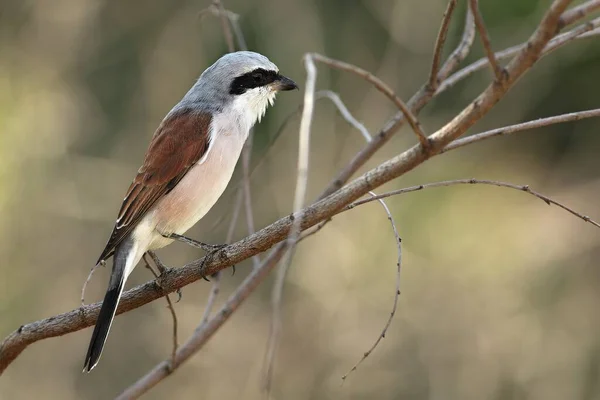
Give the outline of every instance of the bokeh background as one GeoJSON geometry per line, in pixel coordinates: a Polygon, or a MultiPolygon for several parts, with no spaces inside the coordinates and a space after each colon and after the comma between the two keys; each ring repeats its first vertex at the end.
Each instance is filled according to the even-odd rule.
{"type": "MultiPolygon", "coordinates": [[[[300,244],[285,289],[283,340],[276,360],[273,399],[600,399],[600,268],[600,231],[557,208],[515,190],[478,186],[433,189],[388,200],[403,239],[402,293],[397,314],[386,337],[372,355],[342,384],[341,378],[378,336],[391,309],[394,291],[396,247],[386,216],[376,202],[336,217],[320,234],[300,244]]],[[[2,338],[22,324],[77,308],[83,282],[109,235],[123,195],[137,169],[155,127],[206,67],[227,50],[218,19],[197,16],[209,1],[3,0],[0,4],[0,334],[2,338]]],[[[301,56],[313,50],[356,64],[377,74],[407,100],[427,77],[433,45],[446,2],[441,0],[252,0],[228,0],[225,5],[240,15],[241,26],[251,49],[268,55],[284,73],[302,84],[305,78],[301,56]]],[[[600,120],[587,120],[491,140],[442,155],[386,186],[390,189],[438,180],[470,177],[526,184],[600,220],[600,120]]],[[[171,353],[171,318],[163,299],[116,318],[101,362],[91,375],[80,372],[92,328],[33,344],[0,377],[0,399],[105,399],[113,397],[171,353]]],[[[191,361],[144,397],[150,399],[258,399],[269,328],[271,277],[191,361]]],[[[600,106],[600,40],[588,39],[571,44],[541,61],[495,109],[469,133],[545,116],[600,106]]],[[[291,211],[297,144],[298,118],[294,116],[274,144],[269,145],[284,120],[302,104],[301,92],[283,93],[255,131],[252,184],[256,224],[260,228],[291,211]]],[[[346,124],[326,99],[318,102],[313,127],[309,197],[314,200],[333,175],[363,146],[363,138],[346,124]]],[[[481,5],[496,50],[524,41],[542,16],[550,0],[482,0],[481,5]]],[[[356,117],[374,133],[395,110],[378,92],[353,76],[319,67],[318,88],[338,91],[356,117]]],[[[428,133],[443,125],[490,82],[487,68],[436,99],[420,115],[428,133]]],[[[183,300],[177,304],[181,342],[189,337],[202,315],[211,284],[201,281],[185,288],[183,300]]],[[[239,174],[213,211],[189,233],[206,242],[223,243],[239,174]]],[[[370,168],[416,142],[410,130],[404,129],[369,164],[370,168]]],[[[202,254],[179,243],[159,252],[165,262],[176,267],[202,254]]],[[[222,277],[221,303],[249,271],[249,262],[222,277]]],[[[109,273],[108,268],[96,273],[87,293],[88,303],[102,299],[109,273]]],[[[461,35],[466,1],[461,1],[450,31],[447,50],[456,45],[461,35]]],[[[150,272],[140,267],[130,278],[130,286],[150,280],[150,272]]],[[[467,62],[483,56],[477,41],[467,62]]],[[[235,235],[239,239],[247,233],[242,217],[235,235]]]]}

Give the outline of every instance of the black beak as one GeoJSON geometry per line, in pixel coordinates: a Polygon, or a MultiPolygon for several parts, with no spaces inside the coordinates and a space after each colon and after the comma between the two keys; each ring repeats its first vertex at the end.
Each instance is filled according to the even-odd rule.
{"type": "Polygon", "coordinates": [[[277,80],[276,83],[277,90],[282,91],[287,91],[295,89],[298,89],[298,87],[294,81],[282,75],[279,75],[277,80]]]}

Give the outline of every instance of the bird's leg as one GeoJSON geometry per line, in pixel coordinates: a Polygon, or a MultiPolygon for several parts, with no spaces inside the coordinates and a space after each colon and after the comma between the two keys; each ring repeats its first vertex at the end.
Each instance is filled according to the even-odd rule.
{"type": "Polygon", "coordinates": [[[166,234],[161,233],[162,236],[169,239],[177,240],[197,248],[199,248],[207,252],[213,252],[221,249],[227,246],[227,244],[223,244],[217,245],[209,244],[192,239],[185,236],[174,233],[166,234]]]}
{"type": "MultiPolygon", "coordinates": [[[[161,233],[161,237],[162,236],[166,238],[183,242],[196,248],[199,248],[207,252],[207,253],[202,262],[200,268],[203,269],[206,263],[213,258],[216,253],[220,250],[228,246],[228,244],[221,244],[217,245],[209,244],[195,240],[185,236],[174,233],[166,234],[161,233]]],[[[235,272],[235,265],[232,265],[233,275],[235,272]]],[[[202,277],[204,280],[209,281],[207,277],[203,275],[202,277]]]]}
{"type": "MultiPolygon", "coordinates": [[[[157,277],[157,281],[158,285],[162,287],[161,281],[162,281],[168,272],[169,272],[170,268],[165,265],[159,258],[154,251],[148,251],[147,253],[152,259],[154,263],[159,271],[160,275],[157,277]]],[[[176,292],[178,296],[177,303],[182,299],[182,293],[181,289],[177,289],[176,292]]],[[[147,261],[145,260],[148,266],[147,261]]]]}

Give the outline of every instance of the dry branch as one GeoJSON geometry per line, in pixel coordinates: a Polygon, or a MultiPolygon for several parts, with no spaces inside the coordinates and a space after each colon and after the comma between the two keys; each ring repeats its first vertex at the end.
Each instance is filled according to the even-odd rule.
{"type": "Polygon", "coordinates": [[[459,139],[454,141],[445,147],[441,152],[445,152],[474,143],[483,140],[493,137],[512,134],[523,131],[560,123],[571,122],[594,117],[600,117],[600,108],[591,110],[576,112],[550,117],[540,119],[504,127],[491,130],[459,139]]]}
{"type": "Polygon", "coordinates": [[[476,179],[473,178],[469,179],[460,179],[436,182],[418,185],[388,192],[369,198],[354,202],[346,208],[351,209],[357,206],[388,197],[418,191],[430,188],[451,186],[456,185],[467,185],[480,184],[508,188],[524,192],[529,194],[543,201],[549,205],[555,205],[580,219],[593,225],[600,229],[600,224],[586,215],[580,213],[560,202],[538,192],[531,190],[529,185],[518,185],[500,181],[476,179]]]}
{"type": "Polygon", "coordinates": [[[327,57],[316,53],[312,53],[308,55],[314,60],[333,68],[353,73],[371,83],[378,90],[391,100],[402,113],[414,132],[424,150],[428,150],[429,146],[426,133],[425,135],[420,124],[416,117],[402,99],[400,99],[388,85],[368,71],[354,65],[327,57]]]}
{"type": "Polygon", "coordinates": [[[481,39],[483,47],[487,57],[488,61],[496,80],[500,80],[503,72],[502,68],[498,64],[496,57],[491,47],[491,41],[488,33],[482,16],[479,10],[479,0],[469,0],[469,6],[474,17],[475,25],[481,39]]]}
{"type": "Polygon", "coordinates": [[[440,67],[442,53],[446,39],[451,19],[457,3],[457,0],[450,0],[444,13],[439,31],[437,37],[434,48],[433,56],[428,85],[430,91],[435,91],[439,83],[438,75],[440,67]]]}
{"type": "Polygon", "coordinates": [[[393,304],[392,309],[384,327],[371,347],[363,354],[361,358],[347,373],[342,376],[342,380],[345,381],[350,374],[357,369],[360,364],[373,352],[380,342],[385,336],[390,326],[397,309],[398,301],[400,294],[401,271],[402,259],[402,246],[401,239],[394,220],[390,211],[387,205],[382,198],[378,197],[375,193],[369,192],[372,198],[380,203],[384,210],[390,223],[392,228],[397,249],[396,280],[393,304]]]}

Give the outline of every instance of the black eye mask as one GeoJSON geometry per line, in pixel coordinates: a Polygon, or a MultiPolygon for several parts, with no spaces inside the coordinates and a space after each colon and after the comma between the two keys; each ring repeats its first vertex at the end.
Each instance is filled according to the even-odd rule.
{"type": "Polygon", "coordinates": [[[239,76],[234,79],[230,87],[229,94],[239,95],[245,93],[249,89],[250,89],[267,85],[273,82],[279,78],[279,73],[259,68],[239,76]]]}

